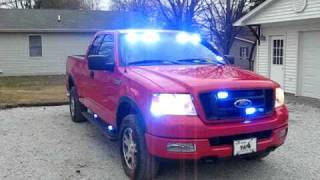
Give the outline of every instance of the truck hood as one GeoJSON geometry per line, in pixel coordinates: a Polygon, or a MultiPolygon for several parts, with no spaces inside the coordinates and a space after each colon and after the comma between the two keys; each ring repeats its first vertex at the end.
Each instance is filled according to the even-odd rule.
{"type": "Polygon", "coordinates": [[[250,71],[244,70],[234,67],[227,65],[201,65],[193,66],[189,65],[183,66],[167,65],[169,66],[148,66],[130,67],[131,70],[142,75],[159,86],[162,87],[162,91],[179,93],[180,92],[201,91],[217,89],[222,89],[231,88],[235,89],[244,88],[274,88],[278,86],[276,83],[262,76],[256,74],[250,71]]]}

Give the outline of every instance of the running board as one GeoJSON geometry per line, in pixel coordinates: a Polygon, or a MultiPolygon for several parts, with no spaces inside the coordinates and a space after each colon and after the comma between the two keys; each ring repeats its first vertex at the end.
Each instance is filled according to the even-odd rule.
{"type": "Polygon", "coordinates": [[[92,114],[88,112],[82,112],[82,115],[90,122],[99,128],[103,133],[105,135],[110,139],[112,140],[116,140],[117,138],[117,134],[115,129],[111,129],[110,131],[109,127],[110,125],[108,124],[100,118],[99,117],[95,117],[94,114],[92,114]]]}

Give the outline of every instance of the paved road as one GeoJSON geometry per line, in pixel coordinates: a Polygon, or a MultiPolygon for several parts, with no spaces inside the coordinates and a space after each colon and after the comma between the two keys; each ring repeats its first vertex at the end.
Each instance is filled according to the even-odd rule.
{"type": "MultiPolygon", "coordinates": [[[[71,122],[67,106],[54,107],[20,108],[8,110],[0,110],[0,179],[43,179],[47,180],[54,179],[109,179],[116,180],[127,179],[123,173],[118,152],[117,144],[106,139],[95,127],[88,123],[76,124],[71,122]]],[[[165,163],[158,180],[179,179],[202,179],[206,180],[217,179],[291,179],[320,179],[320,111],[319,107],[308,103],[292,100],[289,105],[290,113],[290,130],[288,140],[284,146],[280,148],[263,161],[255,161],[237,160],[221,161],[210,164],[202,163],[181,165],[178,163],[165,163]]]]}

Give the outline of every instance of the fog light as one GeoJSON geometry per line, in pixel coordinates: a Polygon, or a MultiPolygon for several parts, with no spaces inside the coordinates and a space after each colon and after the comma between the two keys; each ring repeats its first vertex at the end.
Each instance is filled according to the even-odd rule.
{"type": "Polygon", "coordinates": [[[113,131],[113,129],[114,129],[112,125],[108,125],[108,131],[113,131]]]}
{"type": "Polygon", "coordinates": [[[167,144],[167,151],[169,152],[173,152],[188,153],[195,152],[196,150],[196,145],[191,143],[171,143],[167,144]]]}
{"type": "Polygon", "coordinates": [[[283,138],[287,136],[288,129],[283,129],[281,130],[280,130],[278,134],[280,138],[283,138]]]}
{"type": "Polygon", "coordinates": [[[92,115],[95,117],[93,118],[98,118],[98,115],[96,114],[92,115]]]}

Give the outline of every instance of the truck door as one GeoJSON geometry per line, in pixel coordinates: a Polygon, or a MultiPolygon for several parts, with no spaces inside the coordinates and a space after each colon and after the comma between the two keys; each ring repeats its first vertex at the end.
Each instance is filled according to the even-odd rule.
{"type": "MultiPolygon", "coordinates": [[[[118,100],[120,93],[119,93],[121,81],[120,80],[116,80],[119,75],[116,68],[112,71],[94,71],[94,84],[95,92],[94,100],[98,107],[98,111],[94,111],[103,119],[109,122],[109,124],[113,124],[115,118],[115,114],[118,100]]],[[[115,45],[115,39],[113,34],[105,34],[104,38],[97,54],[108,57],[115,62],[115,52],[116,54],[115,45]]]]}
{"type": "MultiPolygon", "coordinates": [[[[84,73],[84,78],[82,83],[84,87],[83,89],[85,97],[83,100],[83,102],[90,110],[95,111],[97,110],[95,102],[96,97],[95,99],[96,93],[95,95],[96,89],[96,85],[94,81],[95,77],[95,73],[94,71],[89,69],[88,66],[88,59],[86,60],[85,67],[86,70],[82,73],[84,73]]],[[[104,35],[97,35],[92,43],[92,44],[89,49],[87,55],[87,57],[91,55],[97,55],[102,42],[104,37],[104,35]]]]}

